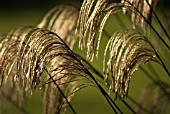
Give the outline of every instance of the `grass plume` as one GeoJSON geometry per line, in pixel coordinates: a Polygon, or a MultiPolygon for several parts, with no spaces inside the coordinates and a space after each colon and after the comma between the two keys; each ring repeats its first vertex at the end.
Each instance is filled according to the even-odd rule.
{"type": "MultiPolygon", "coordinates": [[[[86,87],[93,87],[97,89],[105,99],[114,113],[119,113],[123,114],[125,112],[119,103],[121,103],[132,113],[166,113],[167,108],[169,105],[169,83],[161,80],[162,76],[156,73],[155,69],[151,67],[148,68],[152,74],[152,75],[140,66],[145,67],[146,63],[151,62],[163,68],[164,73],[170,77],[170,72],[168,67],[169,61],[165,61],[162,56],[169,57],[161,54],[166,52],[169,56],[169,36],[167,31],[158,17],[154,9],[156,8],[157,1],[149,0],[121,0],[121,2],[117,2],[106,0],[84,0],[79,10],[73,6],[67,5],[59,5],[50,10],[44,17],[38,25],[32,26],[26,26],[11,30],[9,33],[0,35],[0,98],[5,98],[24,113],[28,112],[23,108],[28,95],[29,96],[35,89],[41,89],[43,94],[43,114],[65,114],[69,106],[73,114],[77,113],[71,102],[72,97],[80,90],[86,87]],[[142,73],[148,77],[152,83],[145,87],[139,102],[130,97],[128,93],[130,87],[130,83],[136,71],[141,68],[142,73]],[[119,21],[124,29],[115,31],[110,34],[105,28],[110,17],[122,12],[128,15],[132,26],[128,27],[124,25],[124,21],[119,21]],[[74,53],[73,46],[79,37],[79,48],[82,49],[87,48],[86,58],[74,53]],[[93,61],[94,59],[102,61],[101,68],[103,68],[103,72],[94,66],[93,61]],[[160,34],[159,30],[152,23],[153,16],[159,26],[162,33],[160,34]],[[137,110],[126,101],[126,99],[130,99],[134,103],[137,108],[137,110]],[[152,35],[147,34],[147,27],[149,27],[154,37],[152,41],[152,35]],[[108,38],[106,44],[101,42],[104,37],[108,38]],[[155,44],[154,40],[160,43],[159,47],[155,44]],[[103,56],[98,56],[100,52],[103,56]],[[92,62],[91,64],[88,59],[92,62]],[[104,49],[103,51],[100,47],[104,49]]],[[[111,25],[115,23],[111,22],[109,24],[111,25]]]]}

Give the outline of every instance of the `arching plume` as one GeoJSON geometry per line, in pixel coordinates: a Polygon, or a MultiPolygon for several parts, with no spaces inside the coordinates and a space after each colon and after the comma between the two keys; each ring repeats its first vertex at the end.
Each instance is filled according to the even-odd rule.
{"type": "Polygon", "coordinates": [[[105,50],[104,57],[103,66],[104,64],[103,70],[105,74],[105,79],[107,83],[108,78],[112,80],[110,84],[109,82],[108,85],[110,85],[110,91],[116,92],[115,93],[115,98],[124,98],[126,95],[128,91],[129,85],[131,78],[135,72],[141,65],[146,63],[149,61],[156,61],[155,54],[155,52],[150,44],[146,38],[138,32],[134,31],[136,30],[132,30],[126,29],[128,30],[122,30],[115,33],[112,36],[108,42],[108,43],[105,50]]]}

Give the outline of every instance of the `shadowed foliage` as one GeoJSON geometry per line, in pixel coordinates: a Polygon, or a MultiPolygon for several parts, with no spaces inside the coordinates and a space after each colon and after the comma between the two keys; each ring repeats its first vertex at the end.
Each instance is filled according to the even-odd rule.
{"type": "MultiPolygon", "coordinates": [[[[149,113],[158,114],[168,113],[169,111],[168,109],[170,97],[169,98],[170,92],[170,88],[169,84],[164,82],[158,81],[154,82],[156,83],[149,83],[146,87],[142,92],[140,100],[140,104],[144,107],[144,105],[148,107],[149,111],[149,113]],[[147,97],[151,95],[148,94],[152,94],[151,96],[153,97],[147,97]]],[[[143,113],[143,112],[139,107],[137,111],[139,114],[143,113]]]]}

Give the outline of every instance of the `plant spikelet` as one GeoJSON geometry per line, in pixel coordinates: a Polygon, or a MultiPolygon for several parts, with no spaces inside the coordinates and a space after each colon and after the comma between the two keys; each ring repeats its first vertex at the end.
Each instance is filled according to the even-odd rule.
{"type": "Polygon", "coordinates": [[[80,13],[79,18],[78,24],[80,29],[80,39],[79,46],[82,50],[83,47],[85,47],[85,43],[87,46],[87,58],[93,60],[95,47],[94,45],[95,41],[96,33],[98,31],[97,29],[99,25],[100,21],[100,17],[102,13],[107,5],[108,1],[106,0],[84,0],[83,4],[82,5],[80,13]],[[87,42],[87,44],[85,38],[88,37],[87,42]]]}
{"type": "Polygon", "coordinates": [[[115,98],[123,98],[126,96],[131,78],[135,72],[141,65],[146,63],[149,61],[156,61],[155,57],[155,53],[151,46],[148,42],[145,37],[140,34],[141,33],[134,31],[136,30],[132,30],[126,29],[128,30],[117,31],[119,32],[114,33],[108,42],[108,43],[105,50],[104,57],[105,57],[103,63],[103,70],[105,75],[105,79],[106,81],[108,80],[108,76],[110,76],[112,80],[110,86],[110,91],[114,91],[115,93],[115,98]],[[105,60],[108,59],[107,61],[105,60]],[[109,50],[109,54],[108,52],[109,50]]]}
{"type": "MultiPolygon", "coordinates": [[[[146,0],[122,0],[121,3],[128,5],[137,9],[134,9],[139,11],[132,11],[131,18],[131,19],[133,23],[133,27],[135,28],[135,26],[141,26],[145,31],[147,26],[147,25],[144,19],[139,13],[140,12],[148,21],[149,22],[151,23],[152,15],[152,11],[150,7],[147,3],[146,0]]],[[[151,6],[152,7],[154,8],[157,2],[157,0],[147,0],[148,2],[151,6]]],[[[123,7],[123,11],[125,14],[126,8],[126,7],[123,7]]]]}
{"type": "Polygon", "coordinates": [[[52,9],[46,14],[42,20],[38,25],[37,27],[46,29],[57,34],[65,41],[68,46],[72,49],[76,40],[78,36],[75,33],[76,24],[78,19],[79,11],[78,9],[72,6],[64,5],[60,6],[57,6],[52,9]]]}
{"type": "Polygon", "coordinates": [[[25,96],[27,93],[31,92],[38,87],[39,88],[45,88],[44,101],[44,113],[53,114],[64,113],[66,109],[67,104],[70,100],[73,95],[80,89],[92,84],[91,80],[87,71],[87,70],[76,56],[63,41],[59,36],[54,33],[47,30],[42,29],[28,26],[29,27],[22,27],[15,30],[11,31],[9,35],[2,36],[0,44],[1,51],[0,52],[0,78],[1,86],[0,91],[5,92],[9,94],[14,91],[13,88],[18,89],[11,95],[20,95],[19,99],[14,99],[15,101],[22,100],[21,96],[25,96]]]}

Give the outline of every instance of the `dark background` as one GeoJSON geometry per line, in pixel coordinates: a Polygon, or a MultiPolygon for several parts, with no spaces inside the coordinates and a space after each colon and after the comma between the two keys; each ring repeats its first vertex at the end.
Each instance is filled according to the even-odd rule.
{"type": "MultiPolygon", "coordinates": [[[[1,0],[0,4],[0,8],[1,10],[3,9],[5,10],[6,8],[11,9],[15,9],[30,8],[30,7],[35,8],[42,9],[40,8],[48,7],[58,4],[64,3],[65,4],[75,4],[79,6],[80,6],[80,4],[84,1],[82,0],[1,0]]],[[[170,0],[158,0],[158,5],[163,5],[164,7],[165,8],[170,9],[170,0]]],[[[111,2],[118,2],[121,0],[108,0],[111,2]]]]}

